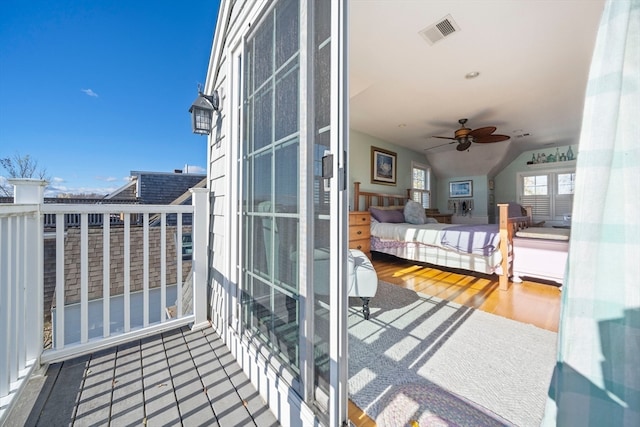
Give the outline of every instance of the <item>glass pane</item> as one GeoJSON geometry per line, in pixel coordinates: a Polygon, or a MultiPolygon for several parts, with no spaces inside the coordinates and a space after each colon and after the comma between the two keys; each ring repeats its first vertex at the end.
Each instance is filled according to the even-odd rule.
{"type": "Polygon", "coordinates": [[[299,351],[299,328],[297,320],[299,316],[299,301],[298,296],[279,291],[276,287],[274,289],[273,327],[272,328],[271,340],[280,351],[283,359],[294,368],[294,373],[299,373],[297,360],[299,351]]]}
{"type": "Polygon", "coordinates": [[[297,132],[299,125],[299,105],[298,101],[299,97],[298,89],[299,85],[299,69],[297,64],[293,64],[280,73],[276,80],[275,109],[278,114],[279,119],[275,124],[275,140],[278,141],[297,132]]]}
{"type": "Polygon", "coordinates": [[[252,181],[252,199],[254,210],[263,212],[268,211],[272,211],[271,200],[272,158],[271,152],[263,152],[252,159],[253,166],[252,181]]]}
{"type": "Polygon", "coordinates": [[[299,144],[297,140],[279,148],[275,151],[275,166],[274,170],[275,180],[275,197],[276,205],[275,209],[277,212],[298,213],[299,202],[298,197],[299,177],[297,160],[299,155],[299,144]]]}
{"type": "Polygon", "coordinates": [[[273,141],[272,131],[273,127],[273,108],[272,91],[269,87],[260,91],[253,104],[253,111],[254,115],[253,120],[254,125],[253,140],[253,146],[251,151],[258,150],[267,146],[273,141]]]}
{"type": "Polygon", "coordinates": [[[255,34],[253,43],[254,47],[254,75],[253,90],[257,90],[268,79],[272,77],[273,73],[273,13],[270,13],[259,26],[255,34]]]}
{"type": "Polygon", "coordinates": [[[315,90],[315,120],[316,132],[328,126],[330,122],[330,46],[328,43],[323,45],[319,49],[315,56],[315,62],[314,66],[315,76],[314,88],[315,90]]]}
{"type": "MultiPolygon", "coordinates": [[[[330,54],[331,2],[318,0],[313,3],[314,30],[313,39],[314,56],[312,65],[314,70],[315,125],[313,134],[315,137],[313,150],[314,156],[314,199],[314,255],[313,268],[314,322],[314,387],[329,397],[329,372],[330,366],[329,349],[329,297],[328,293],[330,280],[329,274],[330,226],[330,194],[321,175],[322,171],[321,162],[326,150],[330,149],[330,108],[331,58],[330,54]]],[[[324,401],[316,400],[318,404],[324,405],[324,401]]]]}
{"type": "Polygon", "coordinates": [[[412,187],[415,189],[419,189],[423,190],[426,189],[426,171],[423,169],[417,168],[413,168],[413,182],[412,187]]]}
{"type": "Polygon", "coordinates": [[[297,293],[298,289],[297,265],[298,247],[298,232],[299,222],[298,218],[276,218],[276,232],[277,246],[274,247],[275,258],[274,263],[276,264],[274,281],[284,288],[297,293]]]}
{"type": "Polygon", "coordinates": [[[285,0],[279,5],[277,11],[275,42],[276,50],[275,67],[279,68],[294,55],[298,52],[299,31],[297,18],[299,14],[298,7],[298,1],[290,0],[285,0]]]}
{"type": "Polygon", "coordinates": [[[548,179],[548,175],[541,175],[539,176],[530,176],[524,177],[523,181],[524,185],[523,191],[525,196],[534,195],[548,195],[548,184],[547,186],[548,179]]]}
{"type": "Polygon", "coordinates": [[[278,248],[278,235],[275,233],[274,222],[271,217],[264,216],[254,217],[253,239],[247,242],[252,249],[252,272],[266,279],[272,278],[274,274],[274,256],[273,258],[274,248],[278,248]]]}
{"type": "Polygon", "coordinates": [[[557,175],[558,185],[558,194],[563,195],[574,194],[575,180],[575,173],[563,173],[557,175]]]}

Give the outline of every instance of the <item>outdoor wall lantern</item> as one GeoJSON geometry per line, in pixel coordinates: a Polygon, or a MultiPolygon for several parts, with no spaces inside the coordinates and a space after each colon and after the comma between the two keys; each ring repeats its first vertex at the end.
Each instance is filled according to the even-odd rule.
{"type": "Polygon", "coordinates": [[[213,112],[218,111],[219,103],[218,91],[214,91],[212,95],[206,95],[201,92],[199,92],[198,98],[194,101],[189,110],[192,116],[192,129],[194,133],[204,135],[209,135],[212,129],[213,112]]]}

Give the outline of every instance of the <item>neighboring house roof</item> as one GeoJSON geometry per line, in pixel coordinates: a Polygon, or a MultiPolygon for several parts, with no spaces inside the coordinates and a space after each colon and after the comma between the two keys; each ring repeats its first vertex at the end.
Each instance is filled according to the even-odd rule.
{"type": "Polygon", "coordinates": [[[129,181],[129,182],[117,189],[103,198],[107,200],[116,198],[123,199],[127,199],[136,200],[136,193],[137,183],[135,177],[129,181]]]}
{"type": "Polygon", "coordinates": [[[131,171],[131,181],[104,198],[134,199],[143,204],[158,204],[162,205],[175,204],[185,204],[190,202],[190,188],[206,186],[206,175],[177,172],[161,172],[131,171]]]}

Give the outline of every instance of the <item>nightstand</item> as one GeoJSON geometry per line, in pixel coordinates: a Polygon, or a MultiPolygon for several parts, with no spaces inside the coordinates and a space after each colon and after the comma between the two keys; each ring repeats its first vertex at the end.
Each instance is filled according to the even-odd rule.
{"type": "Polygon", "coordinates": [[[427,216],[435,219],[440,223],[451,224],[452,222],[452,214],[432,214],[427,216]]]}
{"type": "Polygon", "coordinates": [[[357,249],[363,252],[367,257],[371,258],[370,249],[370,225],[371,221],[369,212],[365,211],[355,211],[349,212],[349,249],[357,249]]]}
{"type": "Polygon", "coordinates": [[[451,224],[452,222],[452,214],[441,214],[438,209],[425,209],[426,216],[429,218],[433,218],[435,219],[440,223],[451,224]]]}

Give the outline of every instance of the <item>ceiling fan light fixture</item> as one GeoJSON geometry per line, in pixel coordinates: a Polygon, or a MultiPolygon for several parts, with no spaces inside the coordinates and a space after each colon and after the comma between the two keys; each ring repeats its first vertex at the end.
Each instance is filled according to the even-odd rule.
{"type": "Polygon", "coordinates": [[[465,75],[465,79],[472,79],[477,78],[480,74],[481,73],[477,71],[473,71],[471,72],[470,72],[465,75]]]}

